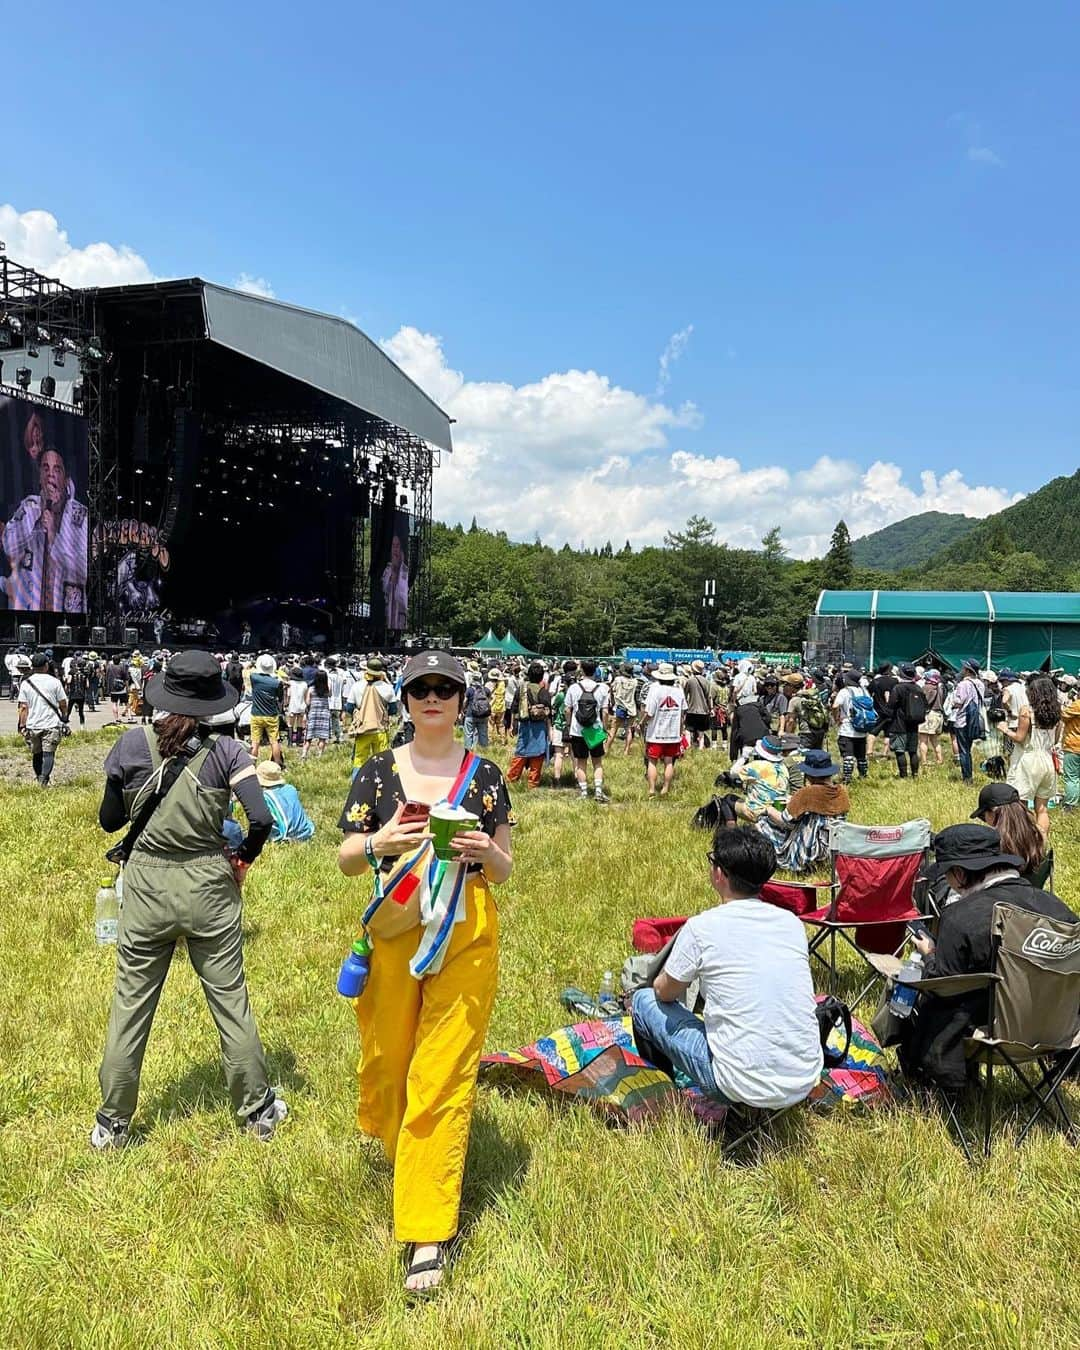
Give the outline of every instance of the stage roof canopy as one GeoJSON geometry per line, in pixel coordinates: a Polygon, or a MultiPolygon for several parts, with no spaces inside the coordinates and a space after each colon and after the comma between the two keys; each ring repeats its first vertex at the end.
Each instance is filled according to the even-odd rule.
{"type": "Polygon", "coordinates": [[[105,303],[162,303],[197,294],[201,301],[206,339],[372,415],[441,450],[452,451],[449,416],[375,343],[348,320],[194,279],[105,288],[95,292],[105,303]]]}

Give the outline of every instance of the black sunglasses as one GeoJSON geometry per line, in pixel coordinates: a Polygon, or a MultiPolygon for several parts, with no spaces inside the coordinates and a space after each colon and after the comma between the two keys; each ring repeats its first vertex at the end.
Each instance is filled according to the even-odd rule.
{"type": "Polygon", "coordinates": [[[429,680],[418,680],[408,686],[406,694],[410,697],[423,699],[433,692],[441,701],[447,701],[461,693],[461,687],[452,681],[446,680],[433,681],[429,680]]]}

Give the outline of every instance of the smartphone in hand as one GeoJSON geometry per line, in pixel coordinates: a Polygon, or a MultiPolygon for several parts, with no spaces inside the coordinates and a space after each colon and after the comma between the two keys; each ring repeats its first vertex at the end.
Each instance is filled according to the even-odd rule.
{"type": "Polygon", "coordinates": [[[915,920],[907,921],[906,926],[908,933],[914,938],[924,938],[934,941],[933,936],[928,926],[924,920],[915,920]]]}

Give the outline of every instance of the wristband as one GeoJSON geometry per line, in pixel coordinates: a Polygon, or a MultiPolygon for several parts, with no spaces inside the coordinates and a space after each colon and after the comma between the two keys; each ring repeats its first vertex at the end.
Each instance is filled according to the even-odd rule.
{"type": "Polygon", "coordinates": [[[374,834],[365,835],[364,849],[365,855],[372,869],[376,871],[379,865],[379,861],[374,851],[374,834]]]}

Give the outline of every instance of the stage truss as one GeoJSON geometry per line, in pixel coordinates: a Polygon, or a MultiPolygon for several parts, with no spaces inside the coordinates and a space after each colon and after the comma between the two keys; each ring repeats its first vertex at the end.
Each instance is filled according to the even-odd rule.
{"type": "MultiPolygon", "coordinates": [[[[439,451],[423,440],[366,413],[340,404],[319,413],[203,414],[201,431],[205,441],[224,449],[230,476],[240,494],[288,491],[277,485],[292,472],[301,472],[325,494],[349,493],[353,504],[350,571],[337,597],[347,640],[360,643],[379,638],[365,621],[371,604],[370,527],[373,513],[382,507],[390,493],[392,506],[400,493],[408,494],[406,508],[413,519],[410,600],[410,626],[417,634],[424,629],[431,594],[431,513],[433,469],[439,465],[439,451]]],[[[213,472],[204,463],[201,474],[213,472]]]]}

